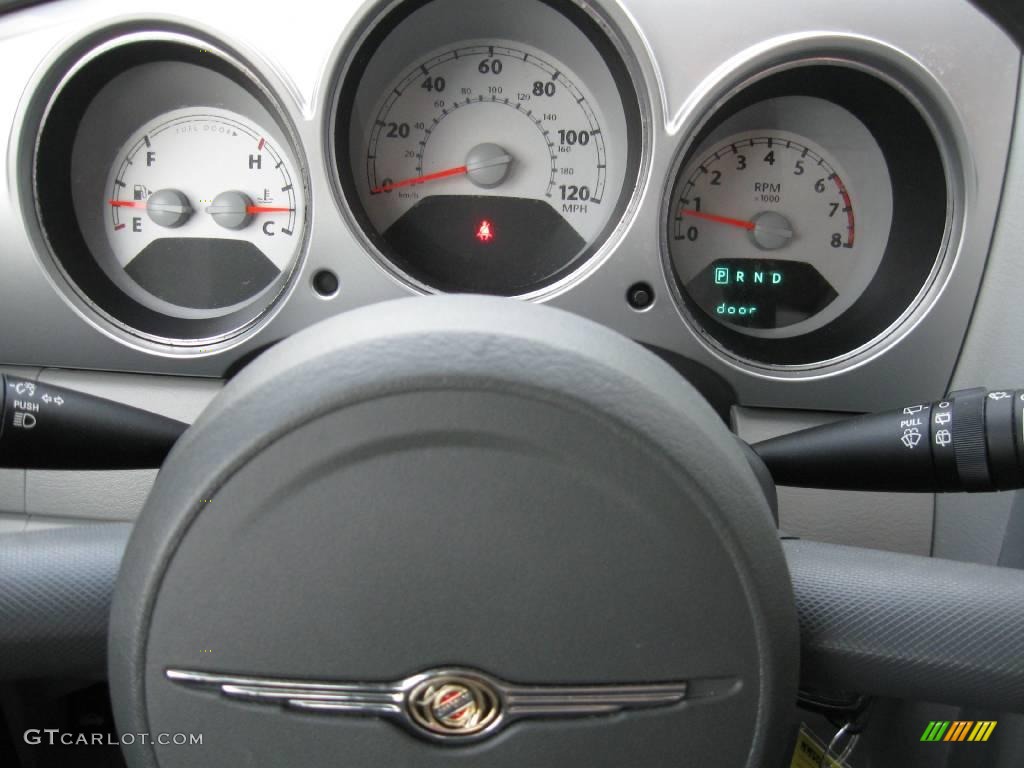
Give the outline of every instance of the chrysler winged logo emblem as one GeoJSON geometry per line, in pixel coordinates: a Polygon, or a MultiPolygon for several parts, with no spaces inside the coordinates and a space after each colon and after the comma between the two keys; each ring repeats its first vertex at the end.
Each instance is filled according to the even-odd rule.
{"type": "Polygon", "coordinates": [[[592,685],[514,685],[474,670],[454,668],[428,671],[399,681],[383,683],[310,682],[272,678],[225,675],[168,668],[165,677],[178,684],[217,691],[227,697],[254,703],[278,705],[293,710],[339,715],[362,715],[386,718],[419,736],[430,740],[467,742],[490,736],[517,720],[543,718],[561,718],[606,715],[632,709],[670,706],[685,700],[687,683],[592,685]]]}

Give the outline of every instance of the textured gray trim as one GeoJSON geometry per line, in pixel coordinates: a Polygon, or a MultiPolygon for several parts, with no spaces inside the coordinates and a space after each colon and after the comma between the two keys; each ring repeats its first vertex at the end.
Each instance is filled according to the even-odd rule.
{"type": "MultiPolygon", "coordinates": [[[[958,703],[1022,711],[1024,699],[1024,571],[957,563],[805,541],[786,541],[783,545],[793,578],[801,630],[804,684],[865,691],[879,695],[958,703]]],[[[95,672],[102,668],[110,592],[130,526],[117,524],[77,527],[0,537],[0,676],[7,678],[95,672]]]]}
{"type": "Polygon", "coordinates": [[[1024,711],[1024,571],[803,541],[785,541],[784,548],[793,580],[801,631],[801,679],[804,686],[1015,711],[1024,711]]]}
{"type": "Polygon", "coordinates": [[[105,668],[107,623],[111,596],[130,528],[126,523],[72,527],[0,536],[0,680],[79,675],[102,677],[105,668]]]}

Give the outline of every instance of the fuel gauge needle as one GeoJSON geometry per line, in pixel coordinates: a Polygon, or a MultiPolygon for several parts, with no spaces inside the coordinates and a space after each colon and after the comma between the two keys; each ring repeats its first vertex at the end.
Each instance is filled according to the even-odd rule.
{"type": "Polygon", "coordinates": [[[122,200],[114,200],[112,199],[107,202],[113,207],[123,207],[145,209],[148,204],[144,201],[122,200]]]}
{"type": "Polygon", "coordinates": [[[753,231],[757,226],[754,222],[708,213],[690,209],[683,209],[679,212],[683,215],[689,216],[721,224],[731,226],[749,231],[753,231]]]}

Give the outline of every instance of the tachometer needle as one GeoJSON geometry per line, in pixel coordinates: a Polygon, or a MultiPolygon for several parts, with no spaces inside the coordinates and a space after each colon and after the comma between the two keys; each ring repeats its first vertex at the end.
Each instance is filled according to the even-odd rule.
{"type": "Polygon", "coordinates": [[[712,214],[690,209],[683,209],[679,212],[683,215],[689,216],[739,228],[749,231],[753,231],[757,225],[752,221],[747,221],[729,217],[712,214]]]}
{"type": "Polygon", "coordinates": [[[455,176],[465,175],[469,169],[467,165],[461,165],[425,175],[412,177],[395,182],[384,184],[370,190],[371,194],[377,194],[412,185],[434,181],[455,176]]]}

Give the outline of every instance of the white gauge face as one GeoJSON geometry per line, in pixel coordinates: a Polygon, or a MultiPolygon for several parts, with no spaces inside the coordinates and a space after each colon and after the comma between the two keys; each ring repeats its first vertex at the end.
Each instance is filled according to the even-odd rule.
{"type": "Polygon", "coordinates": [[[547,202],[585,242],[599,235],[613,209],[624,169],[618,158],[612,162],[612,203],[607,202],[610,160],[600,108],[574,73],[548,55],[522,43],[476,42],[440,49],[394,82],[381,104],[364,151],[365,183],[358,188],[373,225],[382,233],[420,200],[432,195],[465,195],[531,199],[547,202]]]}
{"type": "MultiPolygon", "coordinates": [[[[892,214],[891,188],[886,167],[876,144],[853,117],[834,106],[826,115],[843,122],[845,159],[804,134],[776,127],[714,133],[694,154],[680,174],[672,199],[669,239],[673,265],[681,286],[705,313],[747,335],[774,338],[798,336],[825,325],[845,311],[860,297],[878,270],[888,238],[892,214]],[[862,191],[864,175],[872,180],[870,197],[862,191]],[[842,160],[855,159],[857,168],[850,168],[842,160]]],[[[796,98],[797,107],[816,100],[796,98]]],[[[813,106],[820,113],[826,109],[822,103],[813,106]]]]}
{"type": "Polygon", "coordinates": [[[301,180],[289,155],[274,143],[266,130],[235,113],[215,108],[195,108],[170,111],[138,128],[118,154],[106,182],[107,198],[98,202],[113,259],[100,265],[134,299],[156,311],[183,318],[215,317],[237,310],[279,283],[278,277],[289,272],[298,254],[304,229],[305,205],[301,180]]]}
{"type": "MultiPolygon", "coordinates": [[[[524,12],[552,14],[552,21],[567,30],[560,48],[540,47],[519,40],[470,37],[432,48],[395,66],[380,54],[367,68],[371,74],[359,80],[355,107],[344,117],[350,121],[347,174],[365,219],[361,222],[390,264],[424,287],[445,291],[525,295],[565,277],[599,247],[622,212],[630,192],[624,180],[636,170],[640,147],[631,150],[629,136],[639,145],[638,111],[626,88],[620,61],[599,58],[595,43],[567,20],[545,6],[523,5],[524,12]]],[[[401,47],[389,39],[382,50],[401,47]]]]}

